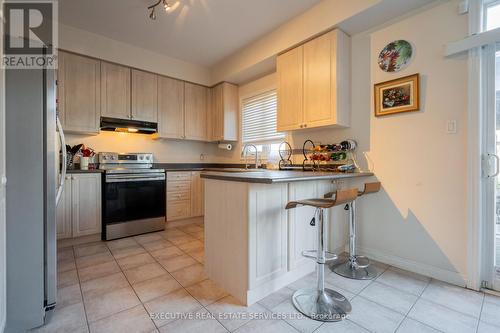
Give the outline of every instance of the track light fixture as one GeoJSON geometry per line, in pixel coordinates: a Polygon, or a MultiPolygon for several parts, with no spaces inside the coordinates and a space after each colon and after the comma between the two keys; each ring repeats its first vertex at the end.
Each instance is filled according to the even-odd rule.
{"type": "Polygon", "coordinates": [[[149,15],[149,18],[153,20],[156,20],[156,16],[155,9],[158,5],[163,4],[164,9],[166,12],[170,11],[171,7],[168,1],[166,0],[158,0],[156,3],[148,7],[147,6],[148,10],[152,10],[151,11],[149,15]]]}

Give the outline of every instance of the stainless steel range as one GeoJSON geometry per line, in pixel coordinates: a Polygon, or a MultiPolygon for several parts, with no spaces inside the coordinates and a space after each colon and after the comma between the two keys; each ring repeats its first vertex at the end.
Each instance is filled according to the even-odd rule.
{"type": "Polygon", "coordinates": [[[99,168],[104,170],[102,198],[102,240],[108,240],[161,230],[165,229],[166,213],[166,181],[164,169],[153,169],[153,155],[149,153],[117,153],[105,152],[98,155],[99,168]]]}

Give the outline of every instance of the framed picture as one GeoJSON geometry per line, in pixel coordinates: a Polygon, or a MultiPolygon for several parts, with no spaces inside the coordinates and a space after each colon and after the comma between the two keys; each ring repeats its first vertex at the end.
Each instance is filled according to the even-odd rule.
{"type": "Polygon", "coordinates": [[[418,111],[419,109],[419,73],[388,81],[375,84],[374,89],[375,117],[404,112],[418,111]]]}

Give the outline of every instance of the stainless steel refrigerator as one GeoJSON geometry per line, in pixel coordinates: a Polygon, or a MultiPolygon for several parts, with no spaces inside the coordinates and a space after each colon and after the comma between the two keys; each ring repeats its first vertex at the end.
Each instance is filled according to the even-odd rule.
{"type": "MultiPolygon", "coordinates": [[[[6,332],[19,332],[42,325],[49,317],[56,303],[57,279],[56,211],[56,197],[62,190],[62,186],[58,187],[58,182],[63,181],[65,177],[58,177],[59,166],[56,158],[59,153],[57,145],[59,135],[63,138],[62,130],[56,132],[56,89],[55,72],[51,70],[18,69],[6,71],[5,79],[6,131],[6,174],[8,179],[6,189],[7,313],[6,332]]],[[[66,146],[62,143],[63,152],[66,146]]]]}

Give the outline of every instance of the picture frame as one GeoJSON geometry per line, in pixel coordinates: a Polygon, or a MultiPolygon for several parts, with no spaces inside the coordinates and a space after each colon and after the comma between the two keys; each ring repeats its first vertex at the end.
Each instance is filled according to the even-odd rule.
{"type": "Polygon", "coordinates": [[[384,116],[398,113],[418,111],[419,109],[419,73],[418,73],[388,81],[378,83],[374,85],[374,107],[376,117],[384,116]]]}

